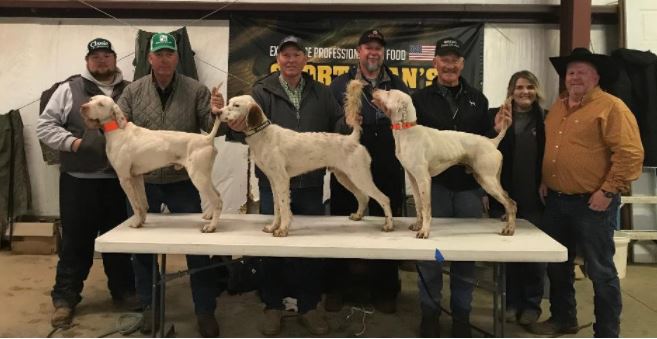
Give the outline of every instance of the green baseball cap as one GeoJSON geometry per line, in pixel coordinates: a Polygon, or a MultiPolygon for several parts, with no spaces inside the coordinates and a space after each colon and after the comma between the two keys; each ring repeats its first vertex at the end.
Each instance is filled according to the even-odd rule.
{"type": "Polygon", "coordinates": [[[171,34],[167,33],[154,33],[150,41],[150,52],[155,52],[162,49],[167,49],[177,51],[177,46],[175,38],[171,34]]]}

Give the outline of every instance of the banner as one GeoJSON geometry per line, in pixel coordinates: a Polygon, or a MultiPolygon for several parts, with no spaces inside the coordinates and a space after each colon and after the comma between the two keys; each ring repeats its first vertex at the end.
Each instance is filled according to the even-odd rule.
{"type": "Polygon", "coordinates": [[[348,71],[349,67],[358,63],[357,44],[362,33],[370,29],[378,29],[384,36],[386,41],[385,54],[385,63],[395,74],[399,75],[411,91],[429,86],[437,74],[432,65],[436,40],[450,36],[463,41],[465,56],[465,66],[462,75],[469,83],[478,89],[482,89],[483,73],[483,24],[449,25],[434,23],[426,19],[411,19],[397,18],[393,20],[365,19],[354,20],[348,19],[320,18],[315,20],[269,19],[240,16],[232,16],[230,22],[228,97],[251,93],[251,87],[257,79],[278,70],[276,62],[276,51],[278,43],[286,36],[293,35],[304,40],[309,59],[305,71],[324,84],[330,85],[332,79],[348,71]]]}

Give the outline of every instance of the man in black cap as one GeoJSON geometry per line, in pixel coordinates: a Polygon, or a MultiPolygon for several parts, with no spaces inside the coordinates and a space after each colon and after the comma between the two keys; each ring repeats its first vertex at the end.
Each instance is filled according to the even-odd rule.
{"type": "MultiPolygon", "coordinates": [[[[287,36],[278,43],[276,59],[279,70],[256,81],[252,90],[253,99],[260,105],[271,122],[280,126],[300,132],[333,132],[339,119],[343,116],[342,110],[334,98],[328,87],[316,81],[307,73],[303,71],[308,59],[303,41],[296,36],[287,36]]],[[[278,335],[281,331],[281,322],[284,310],[283,297],[296,297],[300,322],[314,335],[323,335],[329,333],[329,327],[323,315],[317,308],[321,295],[323,260],[314,258],[282,258],[268,257],[263,259],[263,280],[260,295],[265,305],[262,333],[268,336],[278,335]]],[[[323,180],[326,170],[322,169],[290,178],[290,202],[292,213],[303,215],[324,215],[323,194],[323,180]]],[[[256,168],[260,197],[260,214],[274,214],[274,203],[271,185],[262,171],[256,168]]],[[[231,129],[238,132],[257,133],[258,129],[245,131],[246,126],[243,120],[228,123],[231,129]]],[[[229,132],[227,139],[239,140],[245,137],[229,132]]],[[[220,108],[215,103],[217,99],[214,95],[212,100],[214,113],[220,108]]]]}
{"type": "MultiPolygon", "coordinates": [[[[67,327],[71,324],[75,308],[81,300],[83,286],[93,262],[94,242],[97,235],[105,233],[127,219],[126,198],[117,178],[105,154],[105,137],[99,130],[86,129],[79,107],[95,95],[108,95],[117,100],[128,82],[123,80],[122,71],[116,66],[116,55],[109,40],[97,38],[87,43],[86,68],[81,75],[61,84],[53,93],[38,121],[36,129],[38,138],[51,148],[59,151],[61,161],[59,186],[60,194],[60,213],[62,225],[62,239],[54,286],[51,295],[55,309],[51,321],[52,327],[67,327]]],[[[103,263],[112,299],[115,303],[136,305],[134,274],[129,254],[102,253],[103,263]]]]}
{"type": "MultiPolygon", "coordinates": [[[[348,72],[334,79],[330,87],[336,99],[342,106],[348,82],[353,79],[365,80],[370,85],[365,87],[362,102],[362,130],[361,142],[367,149],[372,158],[371,167],[374,183],[390,199],[393,216],[401,216],[405,197],[403,168],[395,156],[395,147],[389,118],[371,102],[371,93],[374,88],[386,90],[395,89],[408,93],[408,88],[398,76],[392,73],[384,63],[386,41],[381,31],[375,28],[364,32],[359,39],[357,49],[359,60],[358,64],[351,67],[348,72]]],[[[327,271],[327,296],[324,308],[329,311],[341,310],[344,297],[358,303],[372,302],[379,311],[386,313],[396,313],[396,298],[401,288],[398,270],[398,262],[391,260],[379,260],[335,259],[330,261],[327,271]]],[[[347,190],[332,176],[330,206],[332,215],[348,215],[357,209],[357,202],[351,193],[347,190]]],[[[380,206],[372,200],[368,206],[369,215],[384,216],[380,206]]]]}
{"type": "MultiPolygon", "coordinates": [[[[417,114],[417,123],[426,126],[443,130],[454,130],[482,135],[494,134],[493,128],[487,114],[488,101],[484,95],[465,81],[461,76],[464,65],[464,48],[461,41],[451,36],[437,41],[433,66],[439,72],[431,85],[414,93],[412,97],[417,114]]],[[[431,191],[432,217],[480,218],[483,214],[482,190],[472,175],[466,171],[465,166],[454,166],[432,178],[431,191]]],[[[450,304],[452,315],[452,337],[470,337],[471,333],[469,324],[473,287],[471,282],[474,278],[474,262],[451,262],[450,267],[450,304]]],[[[439,337],[439,323],[442,282],[442,263],[435,261],[418,262],[420,300],[422,315],[420,333],[422,337],[439,337]]],[[[500,116],[496,129],[500,130],[503,120],[500,116]]]]}
{"type": "Polygon", "coordinates": [[[543,322],[534,324],[528,328],[534,334],[547,335],[574,334],[579,330],[576,312],[573,260],[578,250],[584,258],[587,275],[593,282],[595,323],[593,327],[595,337],[618,337],[620,333],[620,317],[622,305],[619,279],[613,260],[615,249],[613,238],[616,214],[620,201],[620,193],[628,190],[631,182],[641,175],[644,153],[635,117],[626,105],[618,98],[600,89],[599,83],[610,84],[617,76],[617,69],[608,56],[592,53],[584,48],[575,48],[570,56],[549,58],[560,76],[565,79],[565,90],[551,107],[545,121],[546,141],[540,193],[546,204],[543,219],[543,231],[568,248],[568,261],[561,263],[548,263],[548,276],[550,280],[550,318],[543,322]]]}

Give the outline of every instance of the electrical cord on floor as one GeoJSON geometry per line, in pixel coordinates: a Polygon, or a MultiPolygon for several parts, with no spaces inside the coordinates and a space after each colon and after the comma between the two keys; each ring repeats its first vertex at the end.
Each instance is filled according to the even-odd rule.
{"type": "Polygon", "coordinates": [[[345,317],[345,321],[348,322],[351,318],[351,317],[355,315],[356,312],[360,312],[362,313],[361,322],[361,329],[358,333],[353,333],[353,335],[358,337],[364,335],[367,329],[366,320],[368,316],[374,314],[374,307],[366,308],[363,306],[359,307],[353,306],[350,309],[350,313],[345,317]]]}
{"type": "Polygon", "coordinates": [[[64,326],[54,327],[49,333],[46,337],[47,338],[52,338],[52,336],[56,333],[61,330],[67,330],[75,326],[77,326],[77,324],[72,323],[72,324],[64,326]]]}
{"type": "Polygon", "coordinates": [[[103,338],[116,333],[120,333],[121,335],[126,336],[130,335],[140,329],[143,321],[143,314],[131,312],[132,313],[125,313],[119,316],[116,327],[113,328],[101,334],[98,338],[103,338]]]}

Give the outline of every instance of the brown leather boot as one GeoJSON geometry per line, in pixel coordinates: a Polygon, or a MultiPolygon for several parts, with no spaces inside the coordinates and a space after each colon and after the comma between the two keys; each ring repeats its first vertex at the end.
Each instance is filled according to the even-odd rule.
{"type": "Polygon", "coordinates": [[[214,315],[215,314],[196,314],[199,332],[203,338],[214,338],[218,337],[220,333],[219,326],[214,315]]]}
{"type": "Polygon", "coordinates": [[[51,325],[56,328],[66,328],[70,326],[73,318],[73,308],[66,306],[60,306],[56,308],[51,319],[51,325]]]}
{"type": "Polygon", "coordinates": [[[308,330],[311,334],[316,335],[323,335],[329,333],[329,326],[323,315],[317,310],[313,309],[305,313],[300,316],[300,321],[308,330]]]}
{"type": "Polygon", "coordinates": [[[263,324],[262,333],[267,336],[273,336],[278,335],[281,331],[281,322],[283,314],[281,310],[271,309],[266,309],[264,312],[264,319],[263,324]]]}

